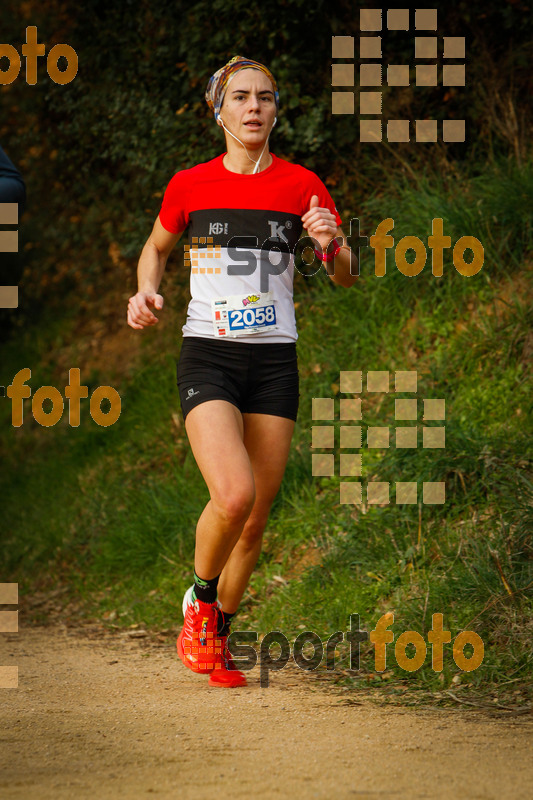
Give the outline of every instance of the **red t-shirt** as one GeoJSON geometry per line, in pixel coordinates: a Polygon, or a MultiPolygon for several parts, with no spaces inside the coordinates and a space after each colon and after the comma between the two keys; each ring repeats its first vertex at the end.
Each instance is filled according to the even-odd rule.
{"type": "Polygon", "coordinates": [[[292,341],[297,338],[293,299],[294,249],[302,232],[301,216],[308,211],[313,194],[319,197],[319,206],[328,208],[335,216],[340,227],[341,219],[327,189],[315,173],[299,165],[292,164],[272,154],[272,164],[264,171],[254,174],[233,173],[223,166],[223,154],[212,160],[176,173],[166,189],[159,216],[161,224],[170,233],[179,233],[189,226],[189,240],[185,263],[191,267],[191,297],[183,335],[216,338],[211,301],[217,298],[244,294],[252,298],[258,293],[271,291],[276,308],[276,328],[239,336],[240,341],[261,342],[292,341]]]}

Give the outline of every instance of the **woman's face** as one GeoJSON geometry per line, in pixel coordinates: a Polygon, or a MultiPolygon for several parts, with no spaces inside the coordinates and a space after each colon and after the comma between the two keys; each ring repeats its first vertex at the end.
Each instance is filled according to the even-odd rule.
{"type": "Polygon", "coordinates": [[[249,145],[261,145],[269,135],[276,115],[276,107],[273,87],[269,79],[262,71],[251,68],[246,68],[238,71],[231,80],[227,88],[221,108],[220,115],[226,127],[236,136],[249,145]]]}

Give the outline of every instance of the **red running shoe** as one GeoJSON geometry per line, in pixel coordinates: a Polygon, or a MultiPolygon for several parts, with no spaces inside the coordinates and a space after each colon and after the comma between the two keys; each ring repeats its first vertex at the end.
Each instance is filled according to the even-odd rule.
{"type": "Polygon", "coordinates": [[[209,678],[209,685],[216,687],[234,688],[248,685],[244,673],[238,670],[235,665],[231,656],[227,643],[227,636],[221,636],[222,648],[222,655],[218,658],[217,663],[209,678]]]}
{"type": "Polygon", "coordinates": [[[223,657],[223,647],[225,643],[222,638],[218,636],[218,606],[216,602],[212,604],[205,603],[197,599],[193,603],[192,596],[192,587],[190,587],[185,594],[183,602],[184,618],[184,624],[177,641],[177,651],[180,658],[185,665],[194,672],[208,674],[221,664],[223,657]]]}

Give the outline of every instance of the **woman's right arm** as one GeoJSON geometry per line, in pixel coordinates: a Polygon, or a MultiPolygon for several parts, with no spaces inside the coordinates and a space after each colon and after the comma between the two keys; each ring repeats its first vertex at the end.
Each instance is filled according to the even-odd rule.
{"type": "Polygon", "coordinates": [[[163,227],[158,217],[155,222],[153,229],[143,249],[139,260],[137,273],[138,279],[138,292],[129,299],[127,319],[130,326],[136,329],[140,329],[157,323],[158,319],[150,310],[149,305],[160,311],[163,307],[163,297],[157,293],[161,281],[168,257],[183,233],[172,234],[163,227]]]}

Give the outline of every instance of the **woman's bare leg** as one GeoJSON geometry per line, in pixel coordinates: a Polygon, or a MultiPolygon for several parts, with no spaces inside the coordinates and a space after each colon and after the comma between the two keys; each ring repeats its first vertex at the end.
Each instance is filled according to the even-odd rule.
{"type": "Polygon", "coordinates": [[[220,574],[235,544],[241,534],[254,505],[255,497],[254,476],[249,456],[243,441],[244,432],[242,416],[238,408],[229,402],[221,400],[212,400],[201,404],[192,409],[186,417],[185,426],[195,459],[208,487],[210,498],[198,521],[196,534],[195,573],[205,580],[209,580],[220,574]]]}
{"type": "Polygon", "coordinates": [[[255,484],[255,502],[239,536],[226,562],[218,583],[218,597],[224,612],[231,613],[236,612],[260,553],[263,533],[266,526],[271,506],[279,490],[285,470],[295,424],[293,420],[279,416],[260,414],[244,414],[244,446],[248,455],[255,484]]]}

